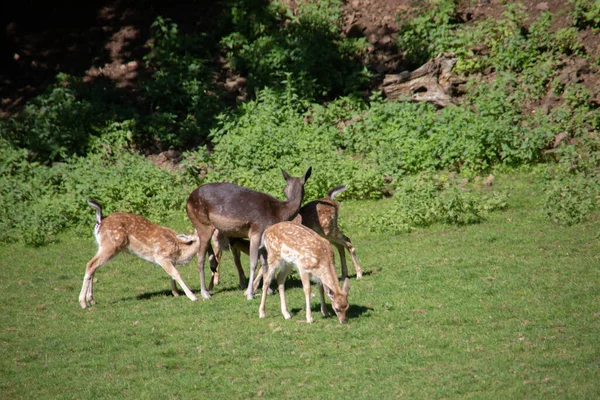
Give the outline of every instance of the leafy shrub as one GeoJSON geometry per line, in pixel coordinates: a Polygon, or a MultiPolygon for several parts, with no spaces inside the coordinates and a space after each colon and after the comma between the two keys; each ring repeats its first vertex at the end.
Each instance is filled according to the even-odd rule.
{"type": "Polygon", "coordinates": [[[543,155],[543,151],[551,137],[544,129],[523,123],[519,98],[513,93],[516,83],[512,75],[500,76],[491,83],[474,84],[469,95],[461,107],[451,106],[437,112],[432,105],[420,103],[392,103],[376,100],[371,102],[369,110],[346,127],[342,136],[341,144],[347,151],[365,155],[366,160],[375,164],[386,174],[398,178],[405,174],[413,174],[423,170],[451,170],[475,173],[487,170],[495,165],[515,165],[540,161],[543,155]]]}
{"type": "Polygon", "coordinates": [[[289,87],[283,95],[269,89],[259,92],[256,100],[247,102],[238,109],[234,115],[223,116],[219,127],[211,133],[215,146],[211,156],[190,154],[186,157],[202,160],[207,158],[212,170],[206,179],[213,181],[225,180],[271,193],[280,198],[283,186],[279,167],[292,174],[303,174],[309,166],[313,166],[313,174],[306,187],[306,198],[315,198],[323,196],[331,187],[344,183],[349,184],[348,190],[344,192],[347,197],[360,198],[376,198],[381,196],[383,175],[371,164],[359,157],[351,157],[337,149],[335,142],[339,131],[331,121],[334,115],[321,111],[316,112],[311,116],[305,110],[311,105],[299,101],[293,89],[289,87]]]}
{"type": "Polygon", "coordinates": [[[566,145],[558,149],[559,162],[555,165],[551,165],[547,168],[544,207],[548,217],[554,222],[561,225],[571,225],[583,222],[589,218],[590,214],[600,209],[600,168],[600,140],[596,134],[582,136],[578,145],[566,145]]]}
{"type": "Polygon", "coordinates": [[[573,173],[559,172],[554,177],[549,179],[546,190],[545,205],[546,212],[549,218],[554,222],[561,225],[571,225],[583,222],[588,218],[592,212],[598,210],[600,203],[600,178],[597,173],[593,174],[582,172],[573,173]]]}
{"type": "Polygon", "coordinates": [[[589,27],[596,31],[600,30],[600,0],[596,0],[592,1],[588,0],[568,0],[573,6],[573,8],[569,15],[573,18],[574,25],[579,28],[582,29],[589,27]]]}
{"type": "Polygon", "coordinates": [[[415,1],[411,11],[401,13],[398,17],[401,21],[396,44],[405,54],[406,60],[412,68],[418,67],[439,53],[445,51],[449,40],[455,33],[455,25],[458,21],[456,8],[457,0],[442,0],[440,1],[415,1]]]}
{"type": "Polygon", "coordinates": [[[409,232],[418,227],[425,227],[437,223],[443,223],[451,225],[464,225],[478,223],[482,220],[484,213],[507,208],[506,195],[502,193],[495,193],[487,195],[471,190],[467,190],[456,178],[452,179],[445,175],[420,174],[414,177],[404,179],[397,188],[391,206],[383,209],[377,209],[360,218],[360,224],[373,232],[398,233],[409,232]]]}
{"type": "Polygon", "coordinates": [[[52,240],[56,234],[68,228],[93,226],[93,214],[86,201],[88,197],[96,198],[104,207],[106,214],[117,210],[139,213],[157,222],[164,221],[174,209],[182,210],[186,200],[195,183],[181,173],[172,173],[159,169],[140,155],[127,150],[128,137],[132,136],[133,122],[109,124],[93,142],[87,157],[75,157],[64,163],[57,163],[49,167],[27,161],[27,150],[17,149],[5,141],[0,141],[0,171],[3,177],[3,183],[0,187],[0,206],[5,211],[0,218],[0,242],[22,241],[30,245],[41,245],[52,240]]]}
{"type": "Polygon", "coordinates": [[[163,148],[177,148],[192,147],[206,142],[206,136],[213,123],[213,116],[221,106],[212,83],[212,71],[208,64],[211,57],[208,42],[203,35],[181,35],[177,25],[168,19],[158,17],[151,26],[150,51],[144,58],[151,73],[150,77],[142,81],[142,101],[149,109],[144,112],[136,141],[145,144],[160,143],[163,148]]]}
{"type": "Polygon", "coordinates": [[[222,38],[221,43],[231,67],[236,71],[248,77],[248,87],[251,92],[265,88],[282,88],[284,81],[293,84],[301,98],[308,99],[330,98],[337,95],[351,93],[367,84],[368,74],[356,57],[366,49],[365,39],[353,39],[343,38],[341,34],[341,3],[335,0],[317,2],[307,2],[299,4],[296,14],[292,14],[287,8],[276,2],[272,2],[267,6],[257,1],[252,2],[232,1],[231,13],[232,33],[222,38]]]}
{"type": "Polygon", "coordinates": [[[97,120],[93,105],[90,101],[80,98],[72,85],[70,79],[67,75],[59,74],[57,84],[48,89],[46,93],[37,97],[27,104],[22,112],[14,118],[2,123],[1,127],[7,137],[22,147],[28,148],[36,159],[44,161],[51,161],[65,159],[75,153],[82,154],[87,145],[90,126],[97,120]]]}

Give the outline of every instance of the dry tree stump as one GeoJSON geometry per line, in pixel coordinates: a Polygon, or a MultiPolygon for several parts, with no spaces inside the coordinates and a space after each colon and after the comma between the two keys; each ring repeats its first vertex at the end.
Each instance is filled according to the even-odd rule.
{"type": "Polygon", "coordinates": [[[405,71],[398,74],[386,75],[381,88],[389,101],[401,101],[405,100],[420,101],[427,101],[432,103],[439,107],[445,107],[452,104],[452,88],[456,80],[452,70],[457,60],[452,53],[442,53],[419,68],[411,72],[405,71]]]}

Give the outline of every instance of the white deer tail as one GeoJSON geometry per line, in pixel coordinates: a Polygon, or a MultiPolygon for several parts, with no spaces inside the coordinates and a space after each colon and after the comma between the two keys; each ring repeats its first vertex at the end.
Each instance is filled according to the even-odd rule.
{"type": "Polygon", "coordinates": [[[327,194],[327,198],[331,200],[335,200],[333,199],[340,193],[346,190],[347,189],[347,185],[340,185],[332,188],[331,188],[327,194]]]}
{"type": "Polygon", "coordinates": [[[95,235],[97,233],[100,227],[103,218],[102,215],[102,208],[99,203],[92,199],[88,199],[87,201],[89,205],[96,209],[96,222],[94,230],[95,235]]]}

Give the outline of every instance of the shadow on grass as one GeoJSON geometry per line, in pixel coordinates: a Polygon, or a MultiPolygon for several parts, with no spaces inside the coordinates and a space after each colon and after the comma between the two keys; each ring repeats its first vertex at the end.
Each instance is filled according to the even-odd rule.
{"type": "MultiPolygon", "coordinates": [[[[356,318],[369,311],[373,311],[373,308],[357,305],[353,305],[351,304],[347,312],[348,321],[351,321],[356,318]]],[[[316,302],[311,305],[311,310],[313,313],[313,317],[314,319],[317,315],[321,316],[320,309],[320,303],[316,302]]],[[[304,308],[293,308],[289,311],[293,316],[297,316],[299,314],[304,314],[304,308]]],[[[337,318],[330,304],[326,301],[326,305],[330,315],[326,318],[332,318],[337,319],[337,318]]]]}

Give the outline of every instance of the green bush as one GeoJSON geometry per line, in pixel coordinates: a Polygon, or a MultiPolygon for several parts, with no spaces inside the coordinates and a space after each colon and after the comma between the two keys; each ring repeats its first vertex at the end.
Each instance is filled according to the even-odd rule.
{"type": "Polygon", "coordinates": [[[396,234],[409,232],[418,227],[426,227],[436,223],[442,223],[452,225],[467,225],[481,222],[485,214],[493,211],[507,209],[506,194],[496,192],[489,194],[469,188],[457,178],[452,178],[447,174],[420,174],[413,177],[405,178],[398,186],[394,195],[393,202],[387,207],[370,211],[361,217],[359,222],[361,226],[373,232],[390,233],[396,234]]]}
{"type": "Polygon", "coordinates": [[[203,150],[198,153],[186,155],[189,160],[206,160],[212,172],[205,179],[212,181],[230,181],[281,197],[283,182],[279,168],[282,168],[291,174],[303,174],[309,166],[313,166],[313,174],[306,187],[306,195],[309,199],[321,197],[333,186],[345,183],[350,185],[344,195],[354,198],[377,198],[381,196],[383,176],[372,164],[357,156],[350,156],[336,147],[336,139],[339,132],[332,121],[334,112],[328,113],[315,106],[316,110],[312,115],[306,111],[312,105],[298,101],[293,89],[289,87],[284,94],[269,90],[259,92],[256,100],[245,103],[232,115],[222,117],[220,126],[210,134],[215,144],[213,153],[209,156],[205,155],[203,150]]]}
{"type": "Polygon", "coordinates": [[[317,2],[302,2],[294,15],[288,8],[274,1],[267,6],[258,1],[232,1],[230,18],[232,26],[232,33],[222,38],[221,44],[230,65],[233,69],[248,78],[248,88],[251,93],[264,88],[284,88],[284,81],[293,84],[302,99],[322,99],[350,93],[367,85],[369,76],[357,57],[367,48],[365,39],[353,39],[343,38],[341,34],[341,2],[337,0],[329,0],[317,2]]]}
{"type": "Polygon", "coordinates": [[[571,225],[583,222],[589,218],[592,213],[600,209],[600,146],[600,139],[596,134],[580,136],[578,145],[564,145],[558,149],[559,162],[555,165],[548,165],[545,180],[546,184],[544,206],[547,215],[551,221],[561,225],[571,225]]]}
{"type": "Polygon", "coordinates": [[[145,145],[158,143],[165,148],[187,148],[206,143],[208,132],[213,123],[213,118],[222,106],[213,85],[213,72],[209,64],[211,47],[205,35],[182,35],[179,31],[177,24],[158,16],[151,26],[151,39],[149,43],[149,52],[144,58],[151,75],[141,81],[141,102],[145,105],[136,141],[145,145]]]}
{"type": "Polygon", "coordinates": [[[187,197],[197,183],[181,172],[170,172],[158,168],[142,156],[127,149],[128,137],[132,136],[133,122],[108,124],[92,143],[87,157],[75,157],[64,163],[56,163],[51,168],[27,161],[27,150],[15,148],[5,141],[0,141],[0,171],[3,177],[3,183],[0,187],[0,206],[5,211],[0,218],[0,242],[22,241],[30,245],[41,245],[52,240],[56,234],[68,228],[93,226],[93,213],[85,200],[90,196],[102,204],[106,214],[119,210],[141,214],[157,222],[165,221],[173,210],[183,210],[187,197]]]}
{"type": "Polygon", "coordinates": [[[569,3],[573,5],[573,8],[569,15],[573,18],[574,25],[579,28],[582,29],[589,27],[596,31],[600,30],[600,0],[569,0],[569,3]]]}
{"type": "Polygon", "coordinates": [[[410,67],[415,68],[423,64],[441,52],[448,51],[446,47],[451,39],[456,33],[455,25],[458,21],[457,8],[457,0],[428,1],[414,1],[414,7],[408,12],[403,12],[398,16],[401,21],[396,43],[399,49],[405,53],[405,57],[410,67]]]}
{"type": "Polygon", "coordinates": [[[25,106],[22,112],[13,118],[2,122],[0,126],[6,138],[24,148],[28,148],[35,159],[43,161],[63,160],[74,154],[82,154],[87,146],[90,128],[98,119],[92,102],[79,96],[74,87],[73,82],[67,75],[59,74],[55,85],[51,87],[43,94],[35,98],[25,106]]]}

